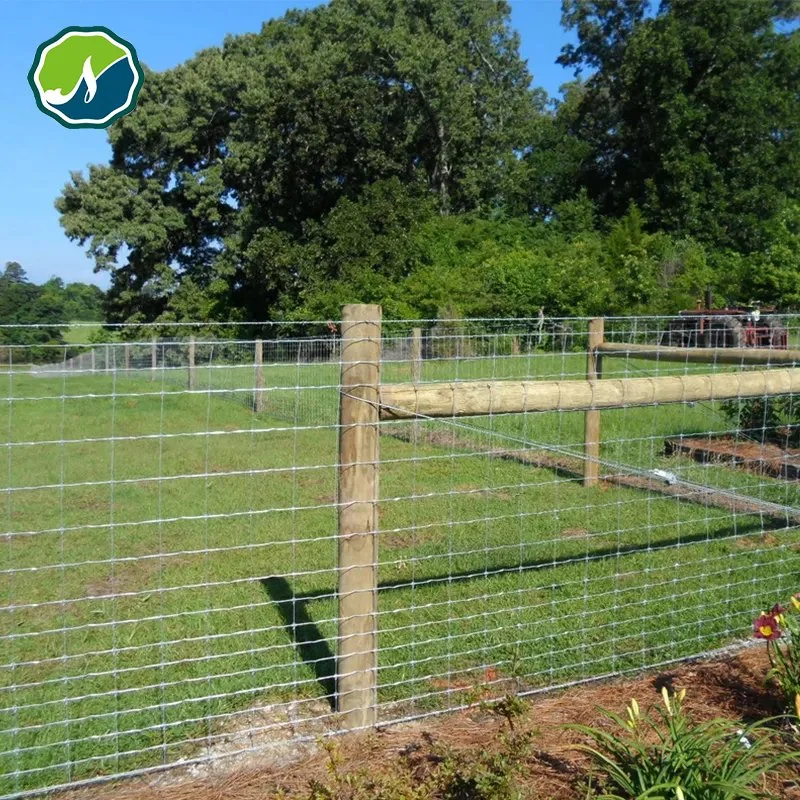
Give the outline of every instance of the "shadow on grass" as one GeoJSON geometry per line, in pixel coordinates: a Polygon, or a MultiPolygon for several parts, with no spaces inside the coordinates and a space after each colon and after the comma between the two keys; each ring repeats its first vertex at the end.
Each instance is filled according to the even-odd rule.
{"type": "MultiPolygon", "coordinates": [[[[326,700],[334,711],[337,691],[335,656],[328,642],[308,612],[308,604],[316,600],[335,597],[335,588],[318,589],[298,595],[284,576],[271,576],[260,579],[262,586],[279,611],[284,626],[295,647],[299,657],[313,672],[326,700]]],[[[777,525],[763,525],[755,521],[749,524],[734,525],[710,536],[706,533],[662,540],[654,546],[653,542],[595,549],[588,556],[597,561],[659,550],[706,541],[717,541],[740,537],[745,534],[760,533],[781,528],[777,525]]],[[[505,574],[549,570],[584,560],[574,554],[555,559],[519,561],[505,565],[499,565],[487,574],[483,569],[449,573],[428,577],[424,581],[428,587],[440,582],[457,583],[501,576],[505,574]]],[[[405,581],[380,581],[377,587],[380,592],[408,589],[414,582],[405,581]]],[[[754,693],[745,700],[755,709],[765,705],[765,696],[754,693]]],[[[732,680],[728,687],[731,692],[741,691],[738,681],[732,680]]],[[[554,584],[552,588],[561,588],[554,584]]]]}
{"type": "MultiPolygon", "coordinates": [[[[763,534],[770,531],[794,530],[794,526],[787,526],[775,520],[754,521],[748,524],[739,523],[711,534],[704,532],[651,542],[617,546],[590,550],[586,555],[570,554],[559,557],[540,560],[517,561],[493,567],[487,571],[483,566],[474,570],[427,576],[423,580],[426,587],[442,583],[451,584],[497,577],[507,574],[548,570],[581,562],[587,558],[592,562],[601,562],[606,559],[645,553],[652,553],[680,546],[737,539],[748,534],[763,534]]],[[[302,615],[302,621],[297,623],[298,632],[302,626],[307,633],[302,641],[317,646],[323,645],[326,654],[331,652],[321,634],[309,617],[306,610],[306,602],[335,596],[335,588],[317,589],[296,598],[287,581],[281,577],[270,577],[261,581],[279,607],[287,625],[299,648],[303,647],[299,634],[294,634],[292,603],[296,604],[296,615],[302,615]],[[282,587],[274,594],[267,584],[271,582],[279,582],[282,587]]],[[[415,585],[412,580],[379,581],[378,591],[407,589],[415,585]]],[[[416,585],[420,586],[420,577],[416,578],[416,585]]],[[[332,666],[330,675],[335,674],[332,666]]],[[[332,665],[334,656],[330,655],[332,665]]],[[[318,654],[312,658],[322,657],[318,654]]]]}
{"type": "Polygon", "coordinates": [[[336,670],[335,657],[327,641],[308,613],[307,606],[310,596],[297,596],[286,579],[281,576],[270,576],[260,581],[267,594],[276,605],[289,635],[292,639],[300,657],[313,671],[318,682],[325,692],[325,697],[333,708],[335,702],[336,688],[336,670]]]}
{"type": "MultiPolygon", "coordinates": [[[[427,586],[442,582],[455,583],[505,575],[503,574],[553,569],[585,561],[600,562],[607,559],[643,553],[652,553],[676,547],[735,538],[738,538],[745,534],[762,533],[775,530],[791,530],[795,528],[780,524],[770,525],[768,521],[760,522],[756,521],[750,524],[738,524],[710,535],[706,532],[667,539],[655,542],[625,545],[589,550],[587,556],[573,554],[542,560],[532,560],[496,566],[487,570],[482,567],[476,570],[427,577],[423,580],[427,586]]],[[[379,581],[378,590],[406,589],[415,584],[407,580],[379,581]]],[[[320,596],[324,596],[326,592],[320,592],[320,596]]],[[[309,593],[308,599],[313,599],[309,593]]]]}

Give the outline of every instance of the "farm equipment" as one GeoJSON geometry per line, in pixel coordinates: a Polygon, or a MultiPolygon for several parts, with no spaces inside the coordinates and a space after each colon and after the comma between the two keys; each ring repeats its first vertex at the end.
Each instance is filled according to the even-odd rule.
{"type": "Polygon", "coordinates": [[[681,311],[678,317],[668,322],[659,339],[659,345],[685,347],[788,349],[788,332],[780,317],[776,316],[774,307],[762,309],[757,306],[712,309],[711,296],[707,293],[705,309],[700,302],[696,309],[681,311]]]}

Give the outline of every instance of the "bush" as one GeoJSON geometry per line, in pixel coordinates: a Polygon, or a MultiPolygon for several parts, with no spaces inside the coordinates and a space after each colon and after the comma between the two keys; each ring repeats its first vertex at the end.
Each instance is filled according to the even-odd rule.
{"type": "Polygon", "coordinates": [[[481,707],[505,721],[499,737],[500,747],[495,750],[457,750],[453,748],[432,748],[431,752],[411,752],[403,754],[396,765],[387,771],[367,770],[346,775],[337,745],[331,741],[322,743],[327,752],[329,780],[325,783],[313,781],[307,796],[308,800],[516,800],[521,796],[516,786],[516,779],[524,767],[534,733],[519,724],[526,706],[517,696],[511,695],[494,703],[480,702],[481,707]]]}
{"type": "Polygon", "coordinates": [[[739,432],[762,443],[773,442],[785,447],[795,447],[800,445],[800,404],[793,396],[758,398],[747,400],[734,400],[722,403],[720,408],[739,432]]]}
{"type": "Polygon", "coordinates": [[[685,690],[673,695],[662,689],[663,707],[643,716],[635,699],[628,708],[626,720],[608,710],[601,710],[619,728],[619,732],[580,725],[567,726],[584,734],[592,740],[592,745],[576,746],[590,755],[600,776],[601,797],[617,800],[640,798],[651,800],[729,800],[764,796],[756,789],[765,773],[800,754],[779,751],[774,733],[767,728],[770,720],[763,720],[739,730],[736,722],[720,719],[696,725],[682,708],[685,690]]]}

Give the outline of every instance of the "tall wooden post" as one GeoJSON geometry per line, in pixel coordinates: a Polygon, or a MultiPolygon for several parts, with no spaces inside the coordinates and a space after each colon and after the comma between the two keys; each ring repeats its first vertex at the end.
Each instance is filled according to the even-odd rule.
{"type": "Polygon", "coordinates": [[[264,408],[264,397],[263,393],[264,385],[263,362],[263,343],[260,338],[255,341],[255,376],[254,399],[253,405],[255,413],[261,413],[264,408]]]}
{"type": "Polygon", "coordinates": [[[152,337],[151,346],[151,380],[154,381],[156,380],[156,376],[158,363],[158,341],[157,337],[152,337]]]}
{"type": "MultiPolygon", "coordinates": [[[[594,486],[598,483],[600,468],[599,462],[601,433],[599,410],[587,410],[585,414],[584,427],[584,486],[589,487],[594,486]]],[[[604,341],[604,318],[597,318],[590,321],[588,331],[586,377],[588,381],[595,381],[601,378],[602,371],[601,356],[597,349],[604,341]]]]}
{"type": "Polygon", "coordinates": [[[188,353],[188,390],[194,390],[196,386],[195,361],[195,337],[191,336],[189,340],[188,353]]]}
{"type": "Polygon", "coordinates": [[[339,613],[337,706],[345,729],[363,728],[375,725],[377,694],[377,515],[379,459],[379,410],[378,406],[381,345],[381,308],[377,305],[347,305],[343,307],[338,491],[339,523],[339,576],[338,593],[339,613]]]}

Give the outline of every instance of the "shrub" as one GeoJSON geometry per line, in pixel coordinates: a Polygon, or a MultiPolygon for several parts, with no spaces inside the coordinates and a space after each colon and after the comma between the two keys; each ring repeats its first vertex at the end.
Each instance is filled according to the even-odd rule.
{"type": "Polygon", "coordinates": [[[625,719],[610,711],[600,709],[618,728],[618,732],[582,725],[567,726],[584,734],[592,740],[592,745],[576,745],[590,755],[600,777],[601,797],[616,800],[646,798],[653,800],[725,800],[757,798],[763,796],[755,789],[763,775],[798,754],[779,751],[774,735],[767,727],[769,720],[761,721],[739,730],[735,722],[721,719],[695,724],[683,708],[685,690],[673,695],[662,689],[663,707],[642,716],[637,702],[632,700],[625,719]]]}
{"type": "Polygon", "coordinates": [[[800,404],[795,397],[786,396],[727,401],[721,404],[722,410],[737,430],[749,438],[755,439],[763,443],[773,441],[784,447],[797,446],[800,442],[800,404]]]}
{"type": "Polygon", "coordinates": [[[342,758],[337,745],[329,741],[322,743],[328,755],[327,767],[330,778],[325,782],[312,781],[306,800],[517,800],[520,796],[516,783],[529,754],[533,732],[519,723],[527,707],[515,694],[495,702],[480,701],[479,706],[502,719],[504,724],[499,736],[500,748],[475,750],[433,746],[427,753],[422,747],[403,755],[387,770],[365,770],[349,774],[344,771],[342,758]]]}

